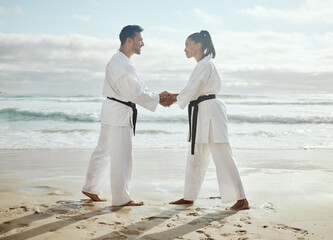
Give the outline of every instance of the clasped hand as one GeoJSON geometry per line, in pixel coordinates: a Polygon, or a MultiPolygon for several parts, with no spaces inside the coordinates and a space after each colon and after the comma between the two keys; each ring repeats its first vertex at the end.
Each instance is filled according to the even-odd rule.
{"type": "Polygon", "coordinates": [[[165,107],[169,107],[177,101],[177,98],[178,94],[173,94],[166,91],[159,93],[160,99],[159,103],[163,106],[165,107]]]}

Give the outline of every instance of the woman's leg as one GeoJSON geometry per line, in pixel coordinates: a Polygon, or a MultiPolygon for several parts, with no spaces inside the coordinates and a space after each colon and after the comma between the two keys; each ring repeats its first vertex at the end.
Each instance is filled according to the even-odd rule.
{"type": "Polygon", "coordinates": [[[209,149],[209,145],[206,143],[196,143],[195,146],[195,150],[194,155],[191,155],[191,150],[189,146],[187,161],[186,166],[185,182],[184,193],[184,200],[192,201],[196,200],[199,194],[201,187],[203,181],[209,164],[209,156],[210,154],[209,149]]]}
{"type": "Polygon", "coordinates": [[[217,178],[222,201],[224,202],[228,202],[241,200],[246,198],[241,180],[238,169],[234,161],[231,148],[229,143],[210,143],[210,148],[212,155],[216,168],[217,178]]]}

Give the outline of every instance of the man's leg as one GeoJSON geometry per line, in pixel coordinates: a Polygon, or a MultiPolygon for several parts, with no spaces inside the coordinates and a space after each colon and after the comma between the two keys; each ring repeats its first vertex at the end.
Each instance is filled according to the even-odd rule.
{"type": "Polygon", "coordinates": [[[93,153],[90,160],[88,170],[86,176],[86,180],[85,184],[83,188],[83,193],[90,198],[95,201],[101,201],[97,195],[100,195],[103,187],[105,183],[106,179],[109,174],[110,156],[109,157],[110,130],[110,126],[101,123],[101,127],[100,134],[98,143],[93,153]]]}
{"type": "Polygon", "coordinates": [[[112,202],[113,206],[124,206],[122,205],[132,206],[143,205],[140,203],[134,203],[129,193],[129,186],[131,177],[132,169],[132,139],[133,129],[130,127],[111,127],[111,133],[112,139],[110,144],[111,166],[111,180],[112,202]]]}
{"type": "Polygon", "coordinates": [[[225,202],[237,201],[239,200],[246,199],[241,179],[239,173],[238,169],[234,161],[231,148],[229,143],[209,143],[211,152],[216,168],[217,177],[222,201],[225,202]]]}

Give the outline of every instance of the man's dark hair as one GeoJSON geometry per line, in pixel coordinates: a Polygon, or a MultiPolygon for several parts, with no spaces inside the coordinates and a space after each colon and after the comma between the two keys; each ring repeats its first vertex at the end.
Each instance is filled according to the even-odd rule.
{"type": "Polygon", "coordinates": [[[132,38],[132,40],[135,36],[135,33],[139,33],[143,31],[144,29],[141,27],[137,25],[127,25],[129,26],[125,26],[121,31],[119,35],[119,38],[121,42],[121,45],[125,44],[127,38],[132,38]]]}

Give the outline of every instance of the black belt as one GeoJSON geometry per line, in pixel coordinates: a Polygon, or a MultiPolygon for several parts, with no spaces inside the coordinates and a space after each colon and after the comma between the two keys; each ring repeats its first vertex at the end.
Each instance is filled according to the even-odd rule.
{"type": "Polygon", "coordinates": [[[128,106],[129,107],[131,107],[133,111],[133,131],[135,137],[136,122],[137,118],[137,113],[136,104],[129,101],[130,102],[125,102],[114,98],[108,97],[107,97],[108,99],[113,100],[128,106]]]}
{"type": "Polygon", "coordinates": [[[198,99],[196,100],[191,101],[189,105],[188,104],[188,109],[189,127],[189,141],[191,141],[191,154],[194,155],[195,144],[196,130],[197,125],[198,109],[198,104],[203,101],[216,98],[216,95],[214,94],[210,94],[212,95],[206,95],[198,97],[198,99]],[[191,125],[192,107],[194,107],[193,116],[193,126],[191,125]]]}

